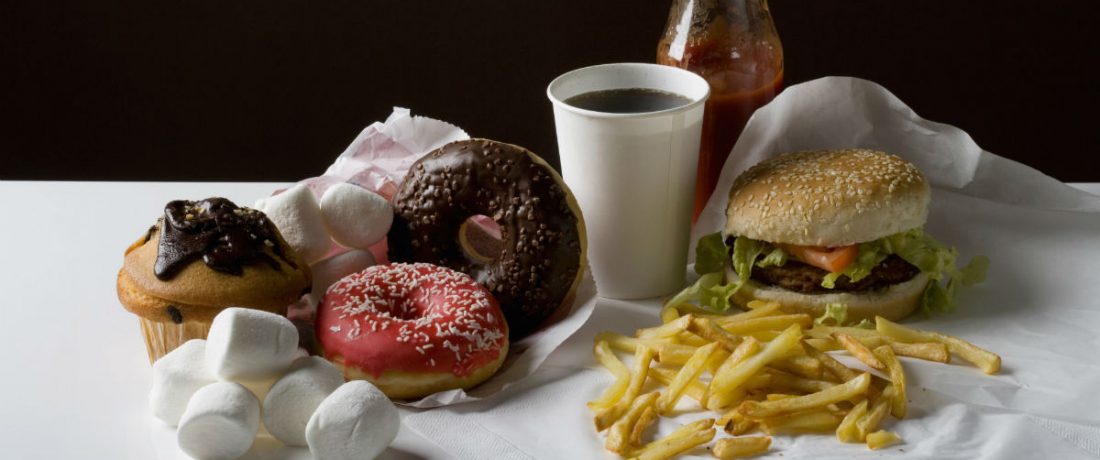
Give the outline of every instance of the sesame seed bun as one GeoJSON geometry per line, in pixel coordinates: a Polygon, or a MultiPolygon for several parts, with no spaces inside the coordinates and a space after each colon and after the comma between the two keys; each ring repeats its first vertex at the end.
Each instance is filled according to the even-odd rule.
{"type": "Polygon", "coordinates": [[[849,149],[837,150],[807,151],[785,154],[757,164],[738,177],[730,191],[725,235],[745,236],[762,241],[812,246],[837,247],[869,241],[925,225],[930,195],[928,182],[916,167],[897,156],[871,150],[849,149]]]}

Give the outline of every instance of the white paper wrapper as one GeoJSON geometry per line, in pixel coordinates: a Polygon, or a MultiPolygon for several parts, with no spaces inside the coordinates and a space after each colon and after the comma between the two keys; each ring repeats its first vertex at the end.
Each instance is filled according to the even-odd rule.
{"type": "MultiPolygon", "coordinates": [[[[986,282],[962,291],[957,312],[932,318],[917,316],[906,322],[914,327],[956,335],[1003,356],[1002,372],[989,377],[956,357],[947,365],[902,358],[909,380],[910,415],[904,420],[889,419],[883,428],[898,432],[905,443],[874,452],[862,444],[840,444],[833,435],[775,436],[769,458],[840,459],[898,457],[964,459],[1100,458],[1100,279],[1100,197],[1073,189],[1031,168],[981,150],[968,135],[957,128],[924,120],[881,86],[859,79],[830,77],[790,87],[753,116],[724,168],[717,190],[728,190],[735,176],[752,165],[779,152],[821,148],[870,147],[899,154],[920,167],[935,185],[927,230],[940,241],[958,247],[964,260],[977,253],[989,256],[992,262],[986,282]]],[[[635,326],[657,324],[656,301],[646,301],[611,313],[603,304],[593,319],[562,351],[576,347],[582,353],[566,364],[555,357],[545,370],[507,394],[484,403],[410,415],[404,423],[462,458],[603,458],[604,435],[595,434],[584,402],[597,397],[612,380],[607,372],[592,366],[588,343],[573,343],[603,329],[629,334],[635,326]]],[[[726,196],[719,192],[708,204],[697,225],[694,238],[723,228],[726,196]]],[[[668,434],[680,424],[715,415],[683,401],[684,414],[661,422],[654,437],[668,434]]],[[[697,448],[689,456],[709,459],[707,451],[697,448]]]]}
{"type": "MultiPolygon", "coordinates": [[[[342,182],[352,182],[391,199],[408,170],[421,156],[448,143],[469,138],[465,131],[449,123],[425,117],[411,115],[409,109],[396,108],[385,122],[376,122],[364,129],[326,171],[324,175],[303,180],[319,199],[330,185],[342,182]]],[[[522,380],[537,370],[547,356],[584,324],[591,314],[595,303],[595,287],[590,277],[586,276],[579,287],[569,315],[546,327],[537,333],[511,344],[509,354],[500,370],[487,381],[469,391],[455,390],[437,393],[418,400],[398,403],[417,408],[429,408],[484,399],[522,380]]],[[[312,316],[312,305],[298,305],[292,311],[294,317],[308,319],[312,316]]],[[[377,261],[386,261],[386,246],[384,241],[370,248],[377,261]]],[[[482,219],[478,221],[491,236],[500,237],[499,229],[482,219]]],[[[327,257],[342,253],[348,250],[335,244],[327,257]]]]}

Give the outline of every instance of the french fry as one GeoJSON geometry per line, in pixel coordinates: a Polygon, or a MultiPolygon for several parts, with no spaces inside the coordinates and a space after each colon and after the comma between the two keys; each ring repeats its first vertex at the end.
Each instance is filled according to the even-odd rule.
{"type": "Polygon", "coordinates": [[[713,342],[708,345],[703,346],[697,349],[693,355],[680,370],[672,381],[668,386],[668,390],[664,394],[657,404],[657,412],[663,415],[672,411],[689,383],[697,380],[700,375],[705,369],[705,365],[711,354],[721,345],[717,342],[713,342]]]}
{"type": "Polygon", "coordinates": [[[858,372],[844,365],[828,354],[817,349],[807,345],[803,347],[806,351],[808,355],[820,361],[824,368],[840,382],[844,382],[849,381],[859,375],[858,372]]]}
{"type": "Polygon", "coordinates": [[[829,404],[847,400],[859,395],[866,394],[871,378],[870,374],[864,373],[843,384],[835,386],[819,392],[793,398],[762,402],[752,401],[745,401],[740,406],[740,410],[747,418],[762,418],[811,410],[817,408],[823,408],[829,404]]]}
{"type": "Polygon", "coordinates": [[[740,335],[746,335],[753,332],[760,331],[780,331],[786,329],[792,325],[799,325],[801,329],[809,328],[813,323],[813,318],[806,314],[789,314],[746,319],[735,321],[718,321],[719,325],[731,334],[740,335]]]}
{"type": "Polygon", "coordinates": [[[680,313],[676,306],[672,305],[667,305],[662,308],[660,313],[660,317],[663,323],[667,323],[672,321],[680,317],[680,313]]]}
{"type": "Polygon", "coordinates": [[[707,318],[694,318],[686,328],[692,333],[704,339],[714,342],[720,343],[723,348],[732,353],[742,340],[742,339],[730,333],[717,324],[713,319],[707,318]]]}
{"type": "Polygon", "coordinates": [[[867,435],[867,444],[870,449],[875,450],[881,449],[889,446],[901,441],[901,438],[896,433],[883,430],[881,430],[867,435]]]}
{"type": "Polygon", "coordinates": [[[670,337],[676,335],[676,333],[686,330],[693,318],[693,315],[688,315],[682,316],[658,326],[650,328],[638,329],[635,334],[638,339],[656,339],[670,337]]]}
{"type": "Polygon", "coordinates": [[[719,421],[718,425],[723,427],[724,431],[732,435],[738,436],[753,430],[757,425],[757,421],[745,418],[736,408],[727,412],[719,421]]]}
{"type": "Polygon", "coordinates": [[[792,356],[773,362],[768,366],[810,379],[820,379],[823,374],[823,365],[820,360],[807,356],[792,356]]]}
{"type": "Polygon", "coordinates": [[[724,426],[724,430],[729,434],[736,436],[742,435],[751,431],[757,428],[758,422],[755,420],[748,419],[741,416],[738,418],[732,419],[724,426]]]}
{"type": "Polygon", "coordinates": [[[719,348],[711,355],[706,364],[706,368],[712,375],[716,374],[721,365],[731,356],[731,353],[723,348],[719,348]]]}
{"type": "Polygon", "coordinates": [[[858,340],[848,334],[841,332],[833,332],[832,337],[846,349],[851,354],[865,364],[873,369],[884,370],[886,369],[885,365],[875,357],[874,353],[858,340]]]}
{"type": "MultiPolygon", "coordinates": [[[[889,412],[891,404],[891,398],[883,397],[879,397],[868,411],[866,415],[859,419],[856,423],[857,432],[860,438],[865,440],[868,434],[874,431],[889,412]]],[[[891,393],[893,390],[886,390],[883,394],[891,393]]]]}
{"type": "Polygon", "coordinates": [[[703,346],[712,342],[687,331],[676,333],[671,339],[678,343],[695,347],[703,346]]]}
{"type": "Polygon", "coordinates": [[[626,413],[613,423],[608,431],[608,436],[604,447],[609,451],[621,454],[625,454],[630,448],[630,438],[636,423],[642,415],[647,409],[651,409],[658,397],[660,393],[651,392],[634,399],[626,413]]]}
{"type": "MultiPolygon", "coordinates": [[[[704,396],[703,404],[704,408],[711,408],[710,394],[714,388],[714,382],[719,375],[725,375],[729,373],[738,365],[750,356],[758,352],[760,348],[760,343],[755,339],[750,337],[742,341],[739,345],[715,371],[712,371],[712,375],[715,376],[707,387],[704,396]]],[[[738,399],[740,395],[735,394],[728,397],[729,400],[738,399]]]]}
{"type": "Polygon", "coordinates": [[[845,349],[832,338],[818,337],[811,337],[804,340],[808,345],[820,351],[826,352],[831,351],[837,351],[845,349]]]}
{"type": "Polygon", "coordinates": [[[950,362],[950,354],[946,345],[938,342],[908,343],[899,341],[889,337],[884,337],[883,341],[890,346],[896,355],[916,358],[924,360],[945,363],[950,362]]]}
{"type": "Polygon", "coordinates": [[[653,406],[649,406],[643,411],[641,415],[635,423],[630,435],[629,440],[630,445],[634,446],[638,446],[642,444],[641,440],[645,430],[658,420],[658,416],[653,406]]]}
{"type": "Polygon", "coordinates": [[[748,333],[746,337],[752,337],[762,342],[769,342],[773,340],[781,334],[783,330],[763,330],[759,331],[753,331],[748,333]]]}
{"type": "Polygon", "coordinates": [[[1000,368],[1000,357],[960,339],[942,334],[911,329],[877,317],[875,330],[814,324],[809,315],[784,313],[779,303],[750,301],[749,310],[730,316],[715,316],[687,305],[667,305],[661,310],[662,325],[637,330],[634,337],[607,332],[597,335],[593,350],[596,360],[614,376],[614,382],[588,406],[595,412],[594,421],[597,431],[607,430],[606,449],[633,458],[670,458],[714,439],[716,428],[710,419],[684,425],[668,436],[641,446],[644,435],[665,414],[672,413],[683,395],[697,400],[704,409],[726,409],[716,425],[736,438],[719,440],[710,451],[719,459],[764,453],[771,447],[769,436],[740,437],[757,429],[770,435],[833,432],[841,442],[866,442],[869,448],[878,449],[900,441],[896,434],[878,429],[888,413],[902,419],[907,411],[905,372],[897,355],[947,363],[953,353],[991,374],[1000,368]],[[887,373],[889,380],[847,367],[828,352],[843,350],[870,367],[887,373]],[[640,394],[650,378],[668,388],[640,394]],[[628,367],[613,351],[633,352],[635,358],[628,367]],[[705,370],[712,374],[709,382],[702,375],[705,370]]]}
{"type": "Polygon", "coordinates": [[[822,380],[808,379],[790,374],[779,370],[766,368],[763,372],[770,377],[771,386],[775,388],[798,391],[804,393],[811,393],[824,390],[837,384],[822,380]]]}
{"type": "Polygon", "coordinates": [[[938,342],[944,344],[950,352],[973,364],[987,374],[993,374],[999,371],[1002,359],[996,354],[976,346],[966,341],[956,337],[929,331],[922,331],[905,327],[881,317],[876,317],[876,330],[883,335],[905,342],[913,343],[928,342],[938,342]]]}
{"type": "Polygon", "coordinates": [[[877,348],[874,351],[875,356],[884,363],[887,368],[891,381],[890,387],[894,390],[890,393],[891,399],[891,413],[894,417],[899,419],[904,418],[907,412],[906,379],[903,368],[890,347],[885,345],[877,348]]]}
{"type": "Polygon", "coordinates": [[[604,392],[601,397],[587,404],[590,409],[595,410],[605,409],[612,406],[621,398],[630,382],[630,372],[626,365],[611,351],[610,347],[606,341],[601,340],[596,342],[593,349],[598,362],[614,375],[615,381],[604,392]]]}
{"type": "Polygon", "coordinates": [[[758,300],[751,300],[746,304],[746,308],[753,311],[758,310],[762,310],[766,308],[774,308],[777,312],[780,307],[781,309],[781,304],[777,302],[773,301],[766,301],[756,299],[758,300]]]}
{"type": "Polygon", "coordinates": [[[770,435],[810,433],[827,433],[835,430],[842,419],[838,416],[825,409],[817,410],[761,419],[759,423],[764,432],[770,435]]]}
{"type": "Polygon", "coordinates": [[[879,335],[873,336],[857,337],[856,339],[869,349],[873,349],[883,345],[889,345],[898,356],[906,356],[931,361],[945,363],[950,362],[950,355],[945,344],[936,342],[906,343],[890,337],[879,335]]]}
{"type": "Polygon", "coordinates": [[[654,356],[654,350],[646,346],[639,346],[635,352],[634,368],[630,382],[622,398],[614,405],[597,413],[594,419],[597,433],[608,428],[628,410],[639,393],[647,378],[650,364],[654,356]]]}
{"type": "Polygon", "coordinates": [[[747,457],[761,454],[765,452],[770,448],[771,442],[771,438],[766,436],[754,436],[750,437],[726,438],[717,441],[712,449],[712,455],[716,458],[724,460],[747,457]]]}
{"type": "Polygon", "coordinates": [[[879,337],[881,334],[874,329],[867,329],[856,327],[838,326],[834,326],[815,324],[811,329],[806,332],[807,336],[815,338],[831,338],[833,333],[840,332],[861,339],[879,337]]]}
{"type": "MultiPolygon", "coordinates": [[[[781,314],[781,308],[780,304],[773,302],[758,302],[755,308],[751,307],[746,311],[731,315],[714,315],[702,314],[696,316],[712,319],[716,321],[721,325],[730,322],[735,322],[750,319],[781,314]]],[[[754,301],[750,301],[749,304],[752,305],[754,301]]]]}
{"type": "Polygon", "coordinates": [[[609,341],[609,345],[614,349],[622,351],[632,351],[640,345],[644,345],[654,349],[657,353],[656,358],[660,363],[671,365],[683,365],[690,357],[694,352],[697,347],[686,345],[672,343],[660,340],[642,340],[624,336],[620,336],[609,341]]]}
{"type": "Polygon", "coordinates": [[[674,365],[681,365],[688,360],[694,352],[696,347],[670,343],[666,341],[658,339],[640,339],[619,334],[605,332],[596,335],[596,340],[606,341],[612,349],[627,352],[634,352],[639,345],[644,345],[657,351],[657,360],[663,363],[674,365]]]}
{"type": "MultiPolygon", "coordinates": [[[[721,408],[727,406],[731,401],[736,389],[765,366],[785,355],[790,350],[798,345],[801,338],[801,327],[797,324],[792,324],[785,330],[781,336],[770,342],[758,353],[750,356],[734,366],[726,368],[725,364],[713,378],[708,389],[707,408],[721,408]]],[[[734,358],[736,351],[730,359],[734,358]]]]}
{"type": "Polygon", "coordinates": [[[863,441],[863,437],[860,436],[857,428],[857,422],[867,414],[868,403],[866,399],[863,399],[845,416],[837,428],[836,433],[837,438],[840,442],[851,443],[863,441]]]}
{"type": "Polygon", "coordinates": [[[713,428],[714,419],[705,419],[684,425],[666,437],[652,442],[631,453],[630,457],[642,460],[668,459],[712,440],[717,431],[713,428]]]}
{"type": "MultiPolygon", "coordinates": [[[[649,377],[666,386],[670,385],[677,374],[676,370],[669,368],[654,367],[649,370],[649,377]]],[[[696,380],[688,383],[684,389],[683,394],[702,403],[706,386],[700,381],[696,380]]]]}

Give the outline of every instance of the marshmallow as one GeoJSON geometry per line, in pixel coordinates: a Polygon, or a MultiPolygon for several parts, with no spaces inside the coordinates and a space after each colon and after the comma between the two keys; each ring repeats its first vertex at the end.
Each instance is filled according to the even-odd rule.
{"type": "Polygon", "coordinates": [[[249,450],[254,440],[259,427],[260,415],[260,402],[251,392],[241,385],[233,382],[218,382],[203,387],[193,395],[181,419],[177,433],[177,441],[180,448],[191,457],[200,460],[226,460],[238,458],[249,450]]]}
{"type": "Polygon", "coordinates": [[[274,224],[288,244],[309,264],[320,259],[329,251],[330,241],[318,203],[313,194],[305,185],[297,185],[279,194],[258,200],[254,207],[264,213],[274,224]]]}
{"type": "Polygon", "coordinates": [[[205,353],[206,365],[213,375],[224,380],[248,380],[263,381],[276,376],[286,370],[297,356],[299,338],[297,329],[289,319],[280,315],[259,310],[233,307],[225,309],[215,317],[209,330],[205,353]]]}
{"type": "Polygon", "coordinates": [[[392,223],[393,211],[389,202],[381,196],[358,186],[346,183],[332,185],[324,194],[320,202],[320,206],[326,227],[334,240],[341,245],[358,249],[365,249],[385,237],[392,223]]]}
{"type": "Polygon", "coordinates": [[[356,380],[344,384],[337,389],[319,405],[307,424],[306,436],[311,453],[317,460],[352,460],[373,458],[386,449],[398,433],[400,422],[397,410],[383,392],[367,381],[356,380]]]}
{"type": "Polygon", "coordinates": [[[302,358],[294,362],[290,371],[271,387],[263,403],[263,420],[268,432],[285,444],[291,446],[306,446],[306,426],[317,407],[323,400],[344,383],[343,375],[338,369],[325,359],[316,356],[302,358]]]}
{"type": "Polygon", "coordinates": [[[194,339],[185,343],[153,363],[152,389],[149,394],[149,403],[155,416],[171,426],[176,426],[185,410],[192,395],[201,388],[216,381],[205,365],[205,354],[206,340],[194,339]]]}
{"type": "Polygon", "coordinates": [[[310,267],[313,278],[312,295],[319,299],[324,296],[329,286],[347,275],[358,272],[368,267],[376,264],[375,258],[369,251],[357,250],[352,250],[315,263],[310,267]]]}

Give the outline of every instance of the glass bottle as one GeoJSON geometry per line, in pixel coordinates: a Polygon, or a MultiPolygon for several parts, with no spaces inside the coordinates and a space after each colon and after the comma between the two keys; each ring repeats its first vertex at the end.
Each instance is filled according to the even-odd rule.
{"type": "Polygon", "coordinates": [[[722,168],[746,123],[754,111],[774,98],[781,88],[783,80],[783,51],[766,0],[673,0],[666,28],[657,48],[657,63],[687,69],[704,77],[711,85],[711,95],[706,103],[699,158],[693,222],[696,220],[716,186],[722,168]]]}

